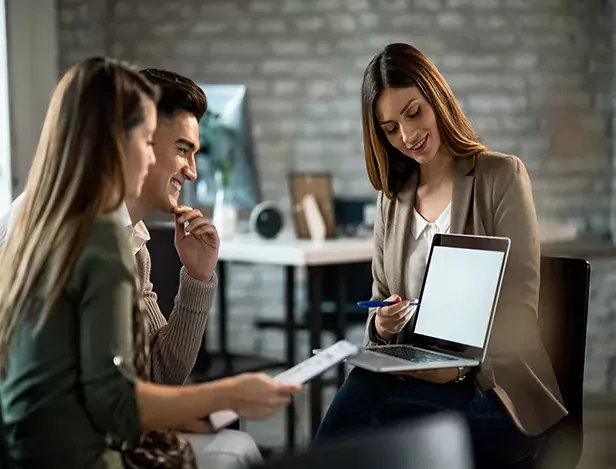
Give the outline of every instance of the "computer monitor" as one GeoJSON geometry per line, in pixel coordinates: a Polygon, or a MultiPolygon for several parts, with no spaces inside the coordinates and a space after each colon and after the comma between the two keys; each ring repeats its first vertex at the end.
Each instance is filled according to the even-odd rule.
{"type": "Polygon", "coordinates": [[[239,210],[250,210],[261,201],[255,162],[255,153],[251,125],[247,103],[248,99],[248,91],[246,85],[224,84],[199,84],[207,98],[208,108],[199,125],[200,150],[196,157],[198,177],[191,192],[194,200],[186,202],[196,206],[213,206],[218,186],[214,175],[224,162],[233,164],[230,181],[230,191],[233,205],[239,210]]]}

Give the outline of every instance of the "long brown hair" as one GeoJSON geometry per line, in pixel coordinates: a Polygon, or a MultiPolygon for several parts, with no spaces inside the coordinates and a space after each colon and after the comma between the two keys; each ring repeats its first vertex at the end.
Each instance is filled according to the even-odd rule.
{"type": "Polygon", "coordinates": [[[367,171],[371,183],[375,189],[382,190],[389,199],[394,198],[417,168],[418,164],[410,158],[404,155],[390,144],[378,123],[375,111],[375,104],[381,93],[387,88],[418,87],[434,111],[442,143],[448,151],[457,157],[467,157],[487,149],[480,142],[449,86],[435,66],[429,59],[413,46],[406,44],[398,43],[388,45],[371,60],[365,71],[362,84],[362,121],[364,148],[367,171]]]}
{"type": "Polygon", "coordinates": [[[124,168],[125,164],[125,151],[130,131],[144,121],[143,99],[157,100],[157,89],[132,68],[110,59],[96,57],[85,60],[71,68],[60,81],[52,96],[21,204],[0,255],[0,263],[5,274],[0,277],[0,372],[6,368],[11,340],[25,305],[45,273],[41,296],[44,300],[38,321],[38,328],[42,325],[65,285],[97,217],[118,208],[125,196],[124,168]]]}

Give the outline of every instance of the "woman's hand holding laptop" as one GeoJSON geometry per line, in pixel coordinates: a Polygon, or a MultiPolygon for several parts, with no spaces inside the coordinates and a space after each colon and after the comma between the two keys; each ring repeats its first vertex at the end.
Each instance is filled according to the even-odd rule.
{"type": "Polygon", "coordinates": [[[404,327],[412,317],[416,310],[416,306],[410,303],[416,303],[417,299],[410,301],[405,300],[403,301],[399,295],[395,294],[388,297],[386,301],[391,301],[397,304],[377,308],[375,320],[375,327],[378,334],[381,338],[387,341],[391,341],[404,327]]]}

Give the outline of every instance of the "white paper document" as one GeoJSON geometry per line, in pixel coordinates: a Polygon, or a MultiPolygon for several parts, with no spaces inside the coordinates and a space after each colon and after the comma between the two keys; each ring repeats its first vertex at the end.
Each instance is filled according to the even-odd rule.
{"type": "MultiPolygon", "coordinates": [[[[359,347],[344,340],[342,340],[316,354],[274,377],[282,383],[295,385],[303,384],[326,371],[330,368],[359,353],[359,347]]],[[[212,413],[209,417],[214,430],[219,430],[238,420],[239,416],[235,412],[228,410],[225,410],[212,413]]]]}

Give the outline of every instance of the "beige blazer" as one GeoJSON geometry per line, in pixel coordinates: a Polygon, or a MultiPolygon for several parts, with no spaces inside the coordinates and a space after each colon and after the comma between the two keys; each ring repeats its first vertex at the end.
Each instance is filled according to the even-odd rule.
{"type": "MultiPolygon", "coordinates": [[[[509,237],[511,246],[489,344],[486,359],[478,371],[476,382],[483,390],[494,389],[519,429],[526,434],[539,435],[567,415],[550,360],[542,344],[537,322],[537,312],[540,281],[540,249],[537,220],[529,177],[524,165],[517,157],[493,152],[483,152],[471,157],[456,159],[454,175],[450,231],[454,233],[509,237]]],[[[407,276],[410,244],[413,240],[411,233],[412,214],[419,174],[415,172],[395,200],[389,200],[379,192],[378,203],[379,211],[374,229],[375,249],[373,263],[373,300],[381,300],[398,293],[403,299],[409,299],[407,276]]],[[[396,343],[407,343],[413,326],[413,320],[397,335],[396,343]]],[[[370,311],[368,322],[372,320],[376,311],[370,311]]],[[[372,345],[366,333],[365,345],[372,345]]]]}

